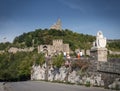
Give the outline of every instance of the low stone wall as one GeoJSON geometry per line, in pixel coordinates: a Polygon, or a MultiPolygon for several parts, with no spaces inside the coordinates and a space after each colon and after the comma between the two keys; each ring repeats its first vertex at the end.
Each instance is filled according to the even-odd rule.
{"type": "Polygon", "coordinates": [[[91,65],[89,67],[88,71],[91,72],[101,74],[101,77],[104,82],[104,87],[106,87],[106,88],[115,81],[116,78],[120,78],[120,59],[108,59],[108,61],[106,62],[100,62],[93,59],[90,59],[90,63],[91,65]]]}
{"type": "Polygon", "coordinates": [[[97,66],[97,70],[100,71],[108,73],[119,74],[120,74],[120,64],[111,62],[98,62],[97,66]]]}
{"type": "Polygon", "coordinates": [[[110,90],[111,89],[116,90],[120,90],[120,78],[116,78],[114,82],[108,86],[110,90]]]}
{"type": "Polygon", "coordinates": [[[120,75],[116,74],[107,73],[101,72],[97,72],[102,75],[101,76],[101,77],[104,82],[104,87],[107,88],[108,88],[108,86],[114,82],[116,78],[120,78],[120,75]]]}

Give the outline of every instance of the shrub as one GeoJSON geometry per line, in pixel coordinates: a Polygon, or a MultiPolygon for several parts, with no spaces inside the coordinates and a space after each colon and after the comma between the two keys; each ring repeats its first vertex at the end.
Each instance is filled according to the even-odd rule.
{"type": "Polygon", "coordinates": [[[90,85],[90,81],[87,81],[85,85],[86,87],[90,87],[91,83],[90,85]]]}

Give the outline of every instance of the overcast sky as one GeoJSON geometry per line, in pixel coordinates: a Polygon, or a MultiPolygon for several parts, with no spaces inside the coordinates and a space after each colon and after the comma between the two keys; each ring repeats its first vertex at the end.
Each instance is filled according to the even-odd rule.
{"type": "Polygon", "coordinates": [[[75,32],[93,35],[97,35],[95,34],[100,30],[103,32],[104,36],[108,39],[120,39],[120,0],[0,0],[0,42],[3,42],[3,38],[6,37],[6,41],[8,41],[12,42],[15,37],[27,32],[32,31],[39,28],[43,29],[48,28],[57,21],[58,18],[60,18],[62,22],[62,28],[65,29],[69,29],[75,32]]]}

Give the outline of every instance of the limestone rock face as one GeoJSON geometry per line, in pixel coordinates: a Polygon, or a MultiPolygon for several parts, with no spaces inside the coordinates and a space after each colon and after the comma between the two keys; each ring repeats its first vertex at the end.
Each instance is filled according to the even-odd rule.
{"type": "Polygon", "coordinates": [[[102,79],[101,74],[93,74],[95,73],[91,74],[88,76],[84,75],[86,76],[83,76],[81,81],[83,84],[87,84],[85,83],[89,82],[91,86],[104,86],[104,81],[102,79]]]}
{"type": "MultiPolygon", "coordinates": [[[[71,72],[70,73],[69,69],[64,66],[60,67],[62,68],[56,69],[52,67],[51,66],[48,70],[48,73],[47,78],[48,76],[48,81],[55,81],[68,82],[78,84],[87,84],[85,83],[90,82],[90,85],[93,86],[104,86],[104,82],[101,77],[101,74],[95,73],[97,74],[93,73],[89,74],[91,75],[86,75],[82,76],[78,75],[76,70],[74,70],[71,72]]],[[[43,64],[43,66],[38,66],[40,65],[37,66],[33,65],[32,67],[31,76],[31,80],[45,80],[46,74],[46,70],[47,66],[46,68],[43,64]]]]}
{"type": "Polygon", "coordinates": [[[66,67],[64,66],[60,68],[59,71],[60,72],[59,76],[60,80],[59,78],[60,81],[64,81],[67,74],[66,69],[66,67]]]}
{"type": "Polygon", "coordinates": [[[48,79],[49,81],[53,81],[54,79],[54,73],[53,72],[54,70],[52,66],[48,71],[48,79]]]}
{"type": "Polygon", "coordinates": [[[31,80],[45,80],[45,68],[44,67],[40,67],[40,65],[36,66],[34,64],[32,67],[31,76],[31,80]]]}
{"type": "Polygon", "coordinates": [[[76,71],[72,71],[69,75],[68,77],[68,81],[72,83],[79,83],[80,79],[79,78],[81,77],[78,76],[76,71]]]}
{"type": "Polygon", "coordinates": [[[114,82],[108,86],[111,90],[112,89],[120,90],[120,78],[116,78],[114,82]]]}

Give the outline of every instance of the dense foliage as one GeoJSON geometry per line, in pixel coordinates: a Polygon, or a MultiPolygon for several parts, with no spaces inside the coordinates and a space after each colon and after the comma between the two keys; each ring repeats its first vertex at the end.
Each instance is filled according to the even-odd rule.
{"type": "Polygon", "coordinates": [[[113,51],[120,51],[120,40],[112,40],[108,42],[108,48],[113,51]]]}
{"type": "Polygon", "coordinates": [[[23,34],[15,38],[13,43],[15,44],[13,45],[16,45],[20,47],[23,47],[28,46],[26,47],[32,46],[36,46],[42,44],[52,44],[52,40],[55,39],[61,39],[65,40],[62,42],[66,43],[69,43],[71,49],[74,50],[78,48],[85,49],[90,49],[91,45],[92,47],[92,43],[95,39],[95,37],[94,36],[81,34],[74,32],[71,31],[66,29],[66,30],[61,31],[53,30],[54,29],[50,30],[46,29],[42,30],[43,29],[38,29],[32,32],[27,33],[23,33],[23,34]]]}
{"type": "Polygon", "coordinates": [[[61,54],[62,55],[58,55],[54,57],[53,55],[52,60],[52,65],[53,65],[58,68],[59,68],[63,65],[64,65],[65,60],[63,59],[63,55],[61,54]]]}
{"type": "MultiPolygon", "coordinates": [[[[38,65],[42,65],[46,62],[44,61],[48,61],[48,58],[45,58],[44,54],[40,53],[39,55],[36,51],[32,52],[18,52],[14,54],[12,53],[6,53],[8,52],[1,54],[0,55],[0,81],[15,81],[30,80],[31,73],[31,69],[33,64],[38,65]]],[[[52,65],[59,68],[61,67],[61,64],[62,66],[64,62],[63,57],[63,55],[59,55],[55,56],[49,59],[52,61],[52,65]]]]}
{"type": "Polygon", "coordinates": [[[0,50],[7,50],[12,44],[8,42],[4,43],[0,43],[0,50]]]}
{"type": "Polygon", "coordinates": [[[36,52],[28,52],[30,53],[24,52],[18,52],[15,54],[9,53],[5,53],[0,55],[0,81],[15,81],[24,80],[28,80],[30,79],[31,69],[32,65],[35,64],[43,64],[44,62],[43,55],[39,54],[36,52]]]}
{"type": "MultiPolygon", "coordinates": [[[[71,50],[73,50],[74,52],[74,50],[79,48],[82,49],[90,49],[92,46],[93,41],[95,40],[95,36],[87,35],[86,33],[86,35],[81,33],[77,33],[69,30],[67,29],[62,31],[58,31],[53,29],[50,30],[46,29],[36,29],[36,30],[31,32],[25,33],[21,34],[23,35],[18,36],[14,39],[13,43],[5,42],[7,43],[0,43],[0,50],[6,50],[10,48],[11,46],[14,47],[22,48],[29,47],[33,46],[36,47],[41,44],[52,44],[52,40],[55,39],[63,39],[64,44],[65,43],[68,43],[70,46],[71,50]]],[[[107,45],[108,49],[111,50],[116,51],[120,51],[120,40],[108,40],[107,45]]]]}

